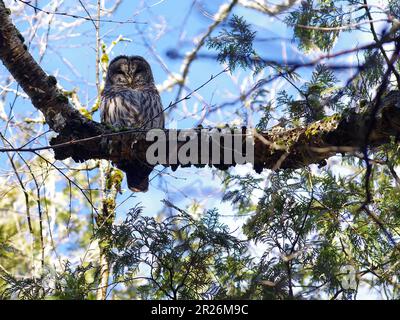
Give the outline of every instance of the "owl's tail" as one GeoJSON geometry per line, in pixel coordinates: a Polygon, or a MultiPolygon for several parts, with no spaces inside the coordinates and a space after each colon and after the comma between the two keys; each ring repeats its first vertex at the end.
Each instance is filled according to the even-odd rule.
{"type": "Polygon", "coordinates": [[[126,175],[127,179],[127,184],[129,189],[134,192],[144,192],[148,191],[149,183],[149,176],[153,169],[154,168],[150,166],[141,162],[120,162],[116,164],[118,168],[124,171],[126,175]]]}
{"type": "Polygon", "coordinates": [[[149,176],[144,176],[135,170],[131,170],[126,172],[127,181],[128,187],[131,191],[136,192],[144,192],[148,191],[149,183],[149,176]]]}

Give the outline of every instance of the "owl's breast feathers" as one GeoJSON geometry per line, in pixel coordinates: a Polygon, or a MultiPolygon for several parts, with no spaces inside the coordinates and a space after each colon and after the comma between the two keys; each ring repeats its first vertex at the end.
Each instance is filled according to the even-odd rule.
{"type": "MultiPolygon", "coordinates": [[[[164,115],[161,100],[157,89],[153,86],[146,88],[135,89],[123,87],[112,86],[104,89],[102,95],[100,110],[102,123],[118,127],[131,127],[143,129],[160,128],[164,128],[164,115]]],[[[117,167],[125,172],[127,177],[127,183],[130,190],[134,192],[144,192],[148,190],[149,182],[149,176],[154,167],[144,162],[143,160],[138,159],[136,160],[122,160],[115,163],[117,167]]]]}
{"type": "Polygon", "coordinates": [[[122,127],[134,127],[143,129],[160,128],[164,128],[164,117],[162,105],[160,97],[156,88],[152,87],[137,89],[115,86],[110,87],[112,88],[105,88],[102,95],[100,109],[102,122],[110,125],[122,127]]]}

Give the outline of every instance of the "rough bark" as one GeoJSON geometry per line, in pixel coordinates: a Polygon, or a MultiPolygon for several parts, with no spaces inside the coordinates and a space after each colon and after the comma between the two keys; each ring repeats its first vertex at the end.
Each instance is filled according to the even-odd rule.
{"type": "MultiPolygon", "coordinates": [[[[369,114],[350,113],[344,116],[336,115],[314,123],[308,126],[287,130],[278,127],[264,133],[254,133],[254,169],[258,172],[265,168],[272,169],[280,168],[285,169],[290,168],[294,169],[314,163],[318,163],[338,153],[358,152],[365,147],[365,140],[368,132],[371,119],[369,114]]],[[[57,159],[64,159],[70,157],[77,161],[81,161],[89,159],[106,159],[114,161],[122,159],[141,159],[145,162],[145,156],[148,146],[153,143],[137,139],[137,133],[128,133],[122,134],[114,133],[114,135],[95,138],[81,142],[70,142],[78,137],[71,135],[61,135],[52,140],[52,145],[61,145],[53,149],[57,159]]],[[[369,133],[368,146],[373,148],[389,142],[392,138],[400,135],[400,92],[392,92],[383,102],[383,106],[376,120],[373,130],[369,133]]],[[[225,169],[231,165],[214,164],[213,166],[220,169],[225,169]]],[[[221,163],[223,163],[224,151],[221,147],[221,163]]],[[[178,151],[185,142],[179,142],[177,147],[178,151]]],[[[182,165],[178,160],[178,165],[185,167],[191,164],[182,165]]],[[[168,158],[163,165],[169,166],[168,158]]],[[[199,168],[205,165],[196,164],[199,168]]],[[[208,163],[212,163],[210,158],[208,163]]]]}
{"type": "MultiPolygon", "coordinates": [[[[145,155],[147,148],[151,142],[146,142],[142,135],[132,132],[116,132],[109,128],[86,118],[70,105],[67,98],[57,88],[55,78],[46,74],[29,53],[24,45],[19,32],[11,22],[10,13],[5,7],[4,2],[0,0],[0,58],[6,67],[30,98],[34,106],[44,114],[46,122],[50,128],[60,134],[50,142],[55,154],[55,158],[60,160],[71,157],[76,161],[83,161],[91,159],[104,159],[114,161],[120,160],[139,159],[145,161],[145,155]]],[[[339,152],[343,153],[357,151],[364,147],[370,120],[369,114],[350,113],[345,116],[334,116],[312,124],[306,127],[285,130],[278,128],[262,133],[255,133],[254,158],[254,168],[258,172],[265,168],[298,168],[313,163],[318,163],[339,152]]],[[[400,92],[396,91],[383,100],[381,109],[373,129],[369,134],[368,145],[372,147],[377,147],[390,141],[391,137],[397,137],[400,132],[400,113],[399,102],[400,92]]],[[[216,168],[225,169],[231,165],[215,165],[216,168]]],[[[169,166],[168,160],[164,165],[169,166]]],[[[179,149],[183,143],[179,143],[179,149]]],[[[179,163],[172,168],[178,167],[179,163]]]]}
{"type": "Polygon", "coordinates": [[[105,130],[103,126],[87,119],[77,110],[70,105],[67,97],[65,97],[57,87],[57,81],[55,77],[49,75],[40,67],[27,50],[23,37],[13,24],[10,17],[11,13],[2,0],[0,0],[0,58],[7,69],[29,97],[36,108],[42,112],[49,127],[59,133],[71,133],[77,130],[81,132],[86,132],[87,135],[99,134],[105,130]]]}

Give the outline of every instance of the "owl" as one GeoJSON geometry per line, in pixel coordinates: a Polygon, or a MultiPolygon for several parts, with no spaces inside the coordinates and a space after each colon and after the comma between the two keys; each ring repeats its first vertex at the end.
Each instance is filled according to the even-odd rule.
{"type": "MultiPolygon", "coordinates": [[[[118,56],[110,62],[106,77],[104,89],[101,96],[100,112],[101,122],[116,127],[129,127],[141,129],[164,128],[164,117],[162,104],[160,96],[154,83],[154,79],[150,65],[143,57],[137,56],[118,56]]],[[[114,164],[126,173],[128,185],[129,189],[135,192],[144,192],[148,190],[149,180],[149,175],[154,168],[141,160],[135,161],[120,161],[114,164]]]]}

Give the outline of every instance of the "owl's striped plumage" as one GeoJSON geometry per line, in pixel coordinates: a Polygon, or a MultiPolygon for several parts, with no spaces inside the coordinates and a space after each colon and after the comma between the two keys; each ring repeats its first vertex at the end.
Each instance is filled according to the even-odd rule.
{"type": "MultiPolygon", "coordinates": [[[[101,114],[101,122],[118,127],[129,127],[141,129],[164,128],[164,117],[162,105],[160,97],[155,85],[151,67],[145,59],[139,56],[118,56],[110,62],[106,78],[105,86],[102,95],[100,108],[101,114]]],[[[132,191],[147,191],[149,182],[148,177],[153,168],[139,160],[131,162],[121,161],[115,164],[123,171],[127,174],[128,186],[132,191]]]]}

